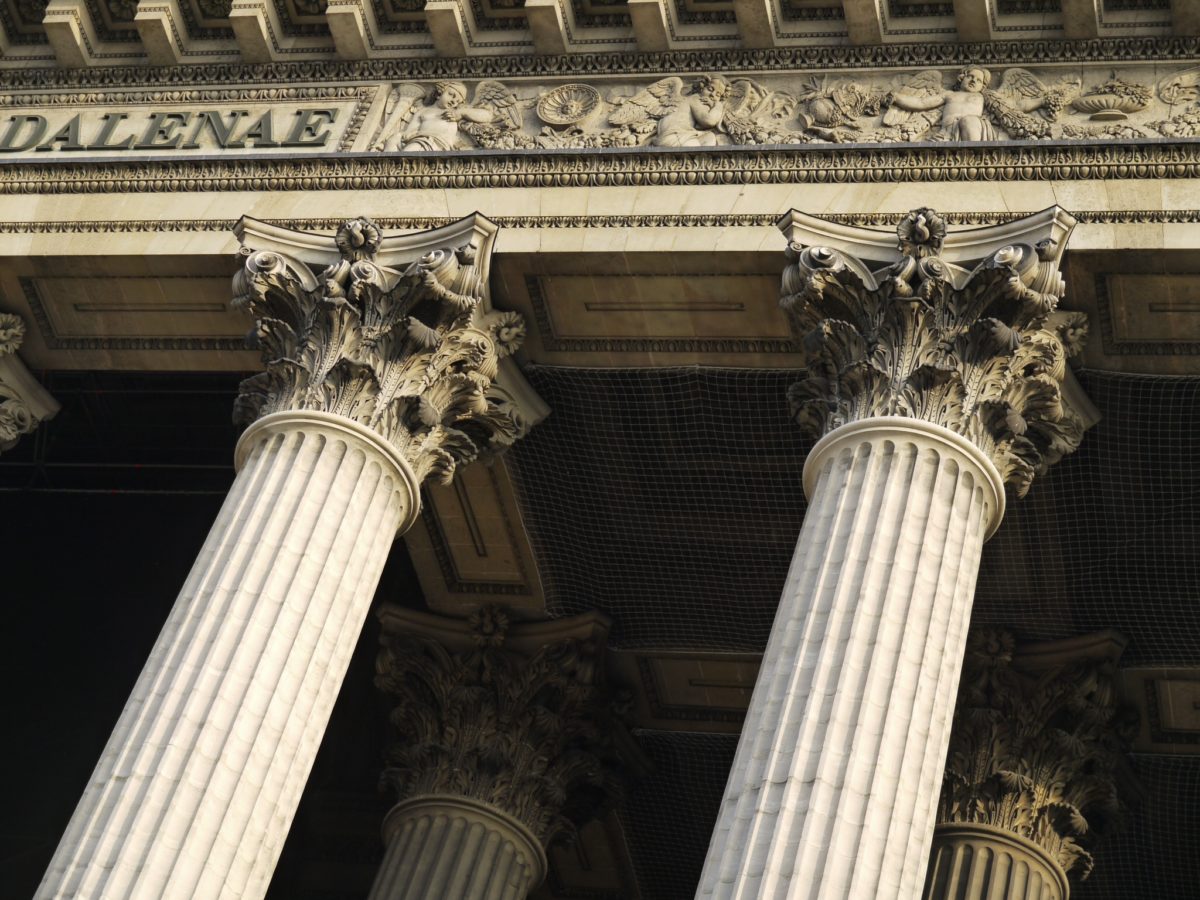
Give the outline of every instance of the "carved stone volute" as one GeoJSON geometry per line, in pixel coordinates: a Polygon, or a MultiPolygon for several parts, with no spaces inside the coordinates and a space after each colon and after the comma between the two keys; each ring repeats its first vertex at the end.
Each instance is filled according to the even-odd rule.
{"type": "Polygon", "coordinates": [[[34,431],[42,421],[52,418],[59,410],[59,405],[29,372],[17,354],[25,335],[25,325],[19,316],[0,312],[0,452],[12,448],[21,437],[34,431]]]}
{"type": "Polygon", "coordinates": [[[376,686],[395,704],[390,717],[395,733],[381,781],[401,801],[420,796],[453,796],[481,802],[508,815],[529,830],[544,847],[574,830],[612,800],[619,787],[614,741],[621,739],[603,679],[603,647],[609,625],[598,613],[536,624],[511,624],[504,612],[492,606],[479,610],[466,623],[385,606],[380,615],[385,628],[377,668],[376,686]]]}
{"type": "Polygon", "coordinates": [[[1125,756],[1137,721],[1117,703],[1114,673],[1124,640],[1112,632],[1017,648],[1011,634],[995,631],[973,632],[969,639],[938,812],[939,829],[947,825],[981,825],[1001,829],[1033,843],[1064,872],[1085,879],[1094,864],[1088,848],[1097,835],[1114,827],[1123,818],[1122,783],[1129,784],[1125,756]]]}
{"type": "MultiPolygon", "coordinates": [[[[458,465],[504,450],[546,411],[519,408],[514,396],[523,392],[496,385],[501,369],[524,338],[524,324],[518,313],[491,311],[487,301],[487,258],[495,228],[478,216],[442,229],[398,239],[403,245],[386,253],[381,231],[369,218],[350,219],[340,227],[332,244],[315,236],[243,220],[239,229],[245,263],[234,279],[234,306],[248,311],[256,320],[253,336],[262,351],[266,371],[243,381],[234,417],[244,425],[276,412],[315,411],[343,416],[371,429],[398,452],[421,482],[430,477],[447,483],[458,465]]],[[[522,380],[510,362],[506,371],[509,382],[522,380]]]]}
{"type": "Polygon", "coordinates": [[[795,317],[803,338],[807,376],[792,387],[789,396],[796,421],[816,438],[844,424],[877,416],[905,416],[933,422],[969,439],[992,460],[1003,478],[1022,496],[1035,476],[1078,446],[1088,422],[1063,401],[1063,382],[1068,378],[1067,359],[1081,349],[1087,323],[1084,314],[1055,312],[1065,288],[1058,265],[1074,220],[1058,209],[1003,226],[963,233],[951,247],[946,221],[932,209],[917,209],[898,224],[898,251],[886,252],[877,232],[837,227],[794,213],[780,223],[790,238],[780,304],[795,317]]]}

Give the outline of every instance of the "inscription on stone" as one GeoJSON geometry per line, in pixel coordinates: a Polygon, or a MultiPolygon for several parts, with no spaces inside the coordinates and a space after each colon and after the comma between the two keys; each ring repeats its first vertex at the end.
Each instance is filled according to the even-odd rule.
{"type": "Polygon", "coordinates": [[[330,144],[334,133],[330,127],[339,119],[339,109],[331,107],[252,111],[248,109],[125,112],[116,110],[42,114],[33,112],[10,115],[0,127],[0,153],[36,152],[157,151],[197,150],[204,149],[324,148],[330,144]]]}

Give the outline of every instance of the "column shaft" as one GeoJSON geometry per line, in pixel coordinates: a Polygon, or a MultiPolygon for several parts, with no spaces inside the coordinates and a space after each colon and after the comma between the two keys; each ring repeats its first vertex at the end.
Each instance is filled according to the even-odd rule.
{"type": "Polygon", "coordinates": [[[978,449],[946,429],[915,420],[883,417],[839,427],[816,446],[805,469],[811,499],[747,717],[701,881],[699,896],[727,898],[905,898],[919,896],[928,852],[982,542],[1003,513],[999,475],[978,449]]]}
{"type": "Polygon", "coordinates": [[[282,413],[262,419],[248,430],[239,447],[246,459],[125,708],[38,891],[37,898],[252,898],[264,895],[394,537],[416,510],[415,486],[397,459],[366,428],[327,413],[282,413]]]}
{"type": "Polygon", "coordinates": [[[387,849],[368,900],[523,900],[545,874],[545,859],[535,837],[514,820],[484,805],[453,797],[428,797],[409,800],[395,807],[384,826],[387,849]]]}

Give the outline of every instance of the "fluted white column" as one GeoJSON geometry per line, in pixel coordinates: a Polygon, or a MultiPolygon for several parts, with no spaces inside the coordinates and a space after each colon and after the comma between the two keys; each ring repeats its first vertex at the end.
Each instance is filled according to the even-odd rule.
{"type": "Polygon", "coordinates": [[[407,463],[372,431],[344,417],[318,412],[284,412],[262,418],[246,431],[238,447],[239,473],[113,733],[38,892],[37,898],[253,897],[265,892],[394,537],[412,522],[419,509],[418,484],[407,463]]]}
{"type": "Polygon", "coordinates": [[[537,837],[516,819],[487,804],[466,798],[446,796],[423,796],[403,801],[392,808],[383,827],[387,850],[368,900],[524,900],[546,873],[546,859],[537,837]]]}
{"type": "Polygon", "coordinates": [[[816,444],[805,466],[805,481],[810,503],[761,668],[701,881],[700,896],[726,898],[891,898],[918,896],[928,853],[981,547],[1004,513],[1003,482],[991,461],[968,440],[938,425],[909,418],[881,417],[841,425],[816,444]]]}
{"type": "Polygon", "coordinates": [[[535,399],[512,367],[503,386],[493,382],[524,334],[520,316],[489,309],[486,266],[496,227],[477,214],[440,229],[388,242],[370,219],[350,219],[326,239],[242,220],[243,267],[234,277],[234,306],[251,312],[266,370],[241,383],[234,419],[249,425],[237,447],[238,476],[123,713],[37,893],[38,898],[257,899],[264,896],[390,548],[419,512],[419,485],[430,476],[448,483],[459,465],[503,451],[537,419],[526,417],[521,398],[535,399]]]}

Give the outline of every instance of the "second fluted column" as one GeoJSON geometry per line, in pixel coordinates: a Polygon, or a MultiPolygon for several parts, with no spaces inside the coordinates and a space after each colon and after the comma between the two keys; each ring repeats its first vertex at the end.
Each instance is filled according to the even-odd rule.
{"type": "Polygon", "coordinates": [[[804,335],[806,375],[790,392],[796,421],[819,439],[804,466],[810,504],[762,664],[703,872],[699,896],[727,898],[917,898],[922,886],[981,549],[1003,517],[1005,482],[1021,495],[1038,472],[1078,445],[1085,423],[1062,403],[1067,356],[1080,347],[1082,316],[1053,314],[1063,288],[1057,265],[1073,220],[1057,209],[1006,225],[948,238],[943,218],[924,208],[908,215],[898,227],[899,253],[873,231],[838,228],[794,212],[781,223],[792,237],[781,297],[804,335]]]}

